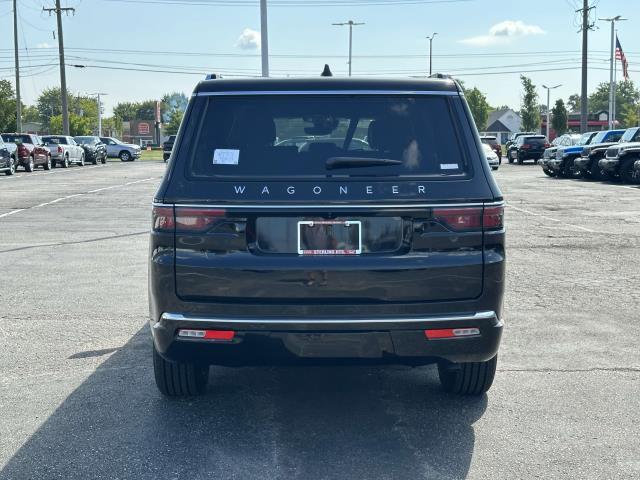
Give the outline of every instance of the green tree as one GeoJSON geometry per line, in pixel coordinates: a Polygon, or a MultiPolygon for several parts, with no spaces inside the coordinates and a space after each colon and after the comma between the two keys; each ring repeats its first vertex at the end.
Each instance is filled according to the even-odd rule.
{"type": "Polygon", "coordinates": [[[184,93],[180,92],[173,92],[163,95],[161,102],[162,117],[162,121],[166,123],[170,122],[171,116],[176,111],[185,112],[188,102],[188,98],[184,93]]]}
{"type": "Polygon", "coordinates": [[[171,114],[168,122],[165,127],[165,134],[170,135],[174,135],[178,132],[184,113],[183,111],[179,110],[174,110],[171,114]]]}
{"type": "MultiPolygon", "coordinates": [[[[640,91],[636,89],[633,81],[629,80],[616,83],[616,111],[621,115],[627,105],[637,105],[640,101],[640,91]]],[[[599,84],[595,91],[589,97],[589,112],[608,111],[609,107],[609,82],[604,82],[599,84]]]]}
{"type": "Polygon", "coordinates": [[[581,108],[581,96],[578,94],[573,94],[569,96],[567,103],[568,110],[571,112],[579,112],[581,108]]]}
{"type": "Polygon", "coordinates": [[[479,89],[475,88],[465,90],[465,96],[466,98],[477,128],[480,131],[485,130],[490,108],[485,96],[479,89]]]}
{"type": "MultiPolygon", "coordinates": [[[[70,136],[85,135],[91,135],[93,132],[93,123],[90,118],[80,116],[74,113],[70,113],[69,118],[70,136]]],[[[62,115],[57,115],[50,118],[49,132],[53,134],[62,134],[63,130],[62,119],[62,115]]]]}
{"type": "Polygon", "coordinates": [[[567,131],[568,125],[568,119],[567,110],[564,103],[563,99],[558,99],[556,102],[554,107],[551,112],[552,118],[551,125],[554,130],[558,136],[563,134],[567,131]]]}
{"type": "Polygon", "coordinates": [[[102,124],[103,134],[107,136],[112,136],[121,137],[123,125],[122,126],[122,121],[118,116],[114,115],[112,117],[104,118],[102,120],[102,124]]]}
{"type": "Polygon", "coordinates": [[[623,109],[622,113],[620,117],[621,123],[624,128],[629,128],[635,126],[640,126],[640,104],[635,105],[627,104],[623,109]]]}
{"type": "Polygon", "coordinates": [[[115,106],[113,110],[114,116],[118,118],[122,121],[130,121],[134,119],[136,115],[136,104],[131,102],[120,102],[115,106]]]}
{"type": "Polygon", "coordinates": [[[0,80],[0,131],[15,131],[16,127],[16,102],[15,93],[12,84],[7,80],[0,80]]]}
{"type": "Polygon", "coordinates": [[[538,103],[538,96],[536,88],[531,79],[523,75],[520,76],[524,92],[523,92],[520,115],[522,119],[522,128],[526,131],[538,131],[540,128],[540,109],[538,103]]]}
{"type": "Polygon", "coordinates": [[[23,106],[22,111],[22,122],[41,122],[40,114],[36,106],[32,105],[27,106],[23,106]]]}
{"type": "Polygon", "coordinates": [[[136,104],[136,120],[148,120],[152,121],[155,120],[156,100],[147,100],[136,104]]]}

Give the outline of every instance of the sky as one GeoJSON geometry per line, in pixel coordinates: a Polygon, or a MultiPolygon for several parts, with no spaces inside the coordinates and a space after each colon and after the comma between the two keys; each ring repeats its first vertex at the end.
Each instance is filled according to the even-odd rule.
{"type": "MultiPolygon", "coordinates": [[[[359,76],[394,77],[423,76],[428,73],[429,42],[426,37],[437,31],[433,44],[433,71],[453,74],[469,87],[478,87],[493,106],[507,105],[518,109],[521,95],[520,73],[528,75],[538,87],[541,103],[546,103],[546,92],[541,85],[563,85],[554,91],[552,100],[580,92],[581,37],[576,9],[581,7],[579,0],[301,0],[268,0],[268,27],[271,76],[317,76],[327,62],[336,75],[347,75],[348,27],[331,24],[351,20],[365,23],[353,29],[353,74],[359,76]]],[[[205,73],[217,72],[227,76],[260,76],[260,14],[258,0],[62,0],[62,7],[75,7],[75,15],[63,16],[66,64],[85,65],[85,69],[67,66],[67,88],[73,93],[108,93],[103,99],[107,116],[118,102],[161,98],[164,93],[178,91],[189,94],[205,73]]],[[[33,104],[42,89],[59,85],[56,19],[41,9],[54,6],[55,0],[18,0],[22,97],[25,104],[33,104]]],[[[630,64],[630,76],[640,85],[640,0],[591,0],[596,29],[589,33],[589,91],[609,78],[610,26],[596,18],[622,15],[630,20],[618,23],[620,41],[630,64]]],[[[12,0],[0,0],[0,78],[14,78],[12,0]]]]}

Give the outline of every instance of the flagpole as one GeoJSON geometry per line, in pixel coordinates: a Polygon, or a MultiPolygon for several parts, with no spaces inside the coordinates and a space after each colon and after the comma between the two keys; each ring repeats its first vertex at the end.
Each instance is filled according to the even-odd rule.
{"type": "Polygon", "coordinates": [[[608,18],[599,18],[600,21],[607,21],[611,23],[611,47],[610,70],[609,100],[609,128],[613,130],[613,124],[614,120],[613,116],[614,100],[613,94],[614,96],[614,71],[615,49],[616,48],[615,41],[615,22],[627,20],[618,14],[617,16],[608,18]]]}
{"type": "MultiPolygon", "coordinates": [[[[612,104],[612,128],[616,128],[615,124],[616,120],[616,100],[617,78],[617,55],[614,54],[613,65],[613,73],[612,94],[611,98],[612,104]]],[[[614,34],[617,41],[617,29],[614,34]]]]}

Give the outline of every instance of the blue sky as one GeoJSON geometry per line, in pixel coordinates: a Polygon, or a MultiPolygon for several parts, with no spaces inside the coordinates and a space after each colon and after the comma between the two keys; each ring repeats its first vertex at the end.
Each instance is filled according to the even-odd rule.
{"type": "MultiPolygon", "coordinates": [[[[556,92],[565,99],[580,88],[580,36],[575,12],[578,0],[472,0],[447,3],[386,5],[287,7],[273,5],[269,10],[269,46],[273,76],[317,75],[327,62],[336,74],[347,74],[348,29],[330,24],[351,19],[367,23],[354,29],[354,75],[398,76],[423,75],[428,71],[428,42],[424,37],[438,31],[434,43],[434,71],[455,73],[469,86],[476,86],[486,94],[490,104],[518,107],[521,93],[518,72],[526,72],[539,87],[542,100],[547,101],[541,85],[564,84],[556,92]]],[[[108,114],[117,102],[157,98],[169,91],[190,92],[203,72],[222,72],[228,75],[257,75],[260,71],[259,47],[255,42],[260,28],[259,7],[248,0],[228,1],[235,6],[209,6],[201,4],[217,0],[146,0],[62,0],[63,6],[76,7],[76,15],[63,17],[67,63],[88,65],[83,69],[67,67],[68,87],[73,92],[106,92],[105,103],[108,114]],[[163,73],[111,69],[179,70],[191,73],[163,73]]],[[[41,11],[43,6],[51,7],[55,0],[18,0],[20,45],[29,49],[21,52],[23,100],[31,104],[43,88],[58,85],[57,42],[52,36],[56,19],[41,11]]],[[[621,14],[630,20],[619,24],[619,37],[630,63],[631,77],[640,83],[640,5],[637,0],[590,0],[598,5],[594,16],[603,17],[621,14]]],[[[609,25],[597,21],[600,28],[590,33],[590,89],[608,78],[609,25]]],[[[0,78],[12,78],[13,69],[11,1],[0,1],[0,78]]],[[[365,4],[382,0],[363,0],[365,4]]]]}

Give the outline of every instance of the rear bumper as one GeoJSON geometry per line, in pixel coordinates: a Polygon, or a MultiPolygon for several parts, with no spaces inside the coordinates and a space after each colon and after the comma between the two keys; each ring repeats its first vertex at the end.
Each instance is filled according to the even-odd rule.
{"type": "Polygon", "coordinates": [[[475,313],[401,318],[257,318],[242,317],[224,318],[185,315],[176,313],[163,313],[158,321],[152,321],[151,329],[155,345],[159,353],[168,360],[232,366],[303,363],[346,363],[350,361],[372,363],[394,363],[420,365],[443,360],[454,362],[487,361],[497,353],[503,328],[502,322],[493,310],[475,313]],[[178,329],[233,330],[235,334],[233,341],[224,342],[178,337],[178,329]],[[451,328],[478,328],[480,333],[472,336],[430,340],[425,337],[425,329],[447,329],[451,328]]]}

